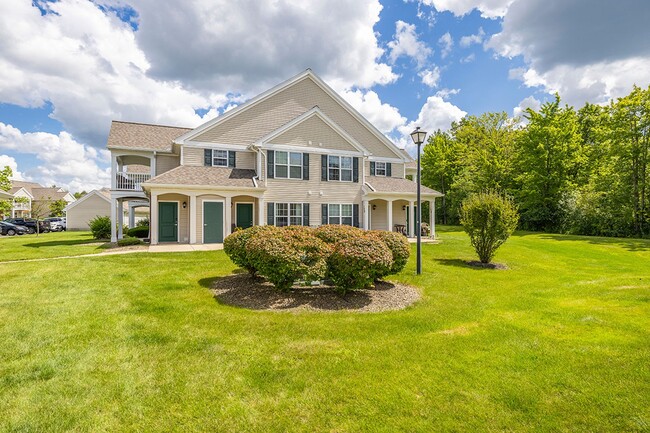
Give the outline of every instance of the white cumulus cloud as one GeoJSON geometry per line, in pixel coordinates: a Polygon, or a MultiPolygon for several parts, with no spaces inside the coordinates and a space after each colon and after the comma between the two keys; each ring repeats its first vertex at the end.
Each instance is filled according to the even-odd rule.
{"type": "Polygon", "coordinates": [[[438,44],[441,48],[441,56],[444,60],[451,52],[453,48],[454,42],[451,34],[448,32],[439,37],[438,44]]]}
{"type": "Polygon", "coordinates": [[[415,25],[399,20],[396,23],[396,31],[393,40],[387,44],[390,50],[389,57],[393,64],[400,57],[404,56],[409,57],[417,63],[418,67],[422,67],[425,63],[428,57],[432,54],[432,50],[422,41],[418,37],[415,25]]]}
{"type": "Polygon", "coordinates": [[[439,67],[436,66],[432,69],[428,70],[424,70],[419,73],[423,83],[429,87],[434,88],[438,87],[439,82],[441,77],[441,72],[439,67]]]}

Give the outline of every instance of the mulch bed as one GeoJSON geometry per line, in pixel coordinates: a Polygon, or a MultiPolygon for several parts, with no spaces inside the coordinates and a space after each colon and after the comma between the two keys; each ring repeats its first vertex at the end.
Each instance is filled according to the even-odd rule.
{"type": "Polygon", "coordinates": [[[466,263],[470,266],[480,268],[490,269],[503,270],[507,270],[508,268],[506,265],[497,263],[483,263],[479,261],[467,261],[466,263]]]}
{"type": "Polygon", "coordinates": [[[212,283],[211,289],[216,299],[223,304],[254,310],[285,311],[317,311],[321,312],[332,311],[377,312],[403,309],[420,299],[420,292],[416,288],[398,283],[380,282],[372,289],[351,291],[343,295],[330,286],[320,286],[294,287],[287,293],[280,292],[262,278],[254,278],[247,274],[242,273],[218,278],[212,283]]]}

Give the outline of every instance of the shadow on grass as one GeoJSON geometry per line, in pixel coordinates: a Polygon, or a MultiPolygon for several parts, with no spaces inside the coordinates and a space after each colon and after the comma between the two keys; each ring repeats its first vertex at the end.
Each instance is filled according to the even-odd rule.
{"type": "Polygon", "coordinates": [[[650,251],[650,239],[628,238],[606,237],[591,236],[558,234],[539,232],[516,232],[511,236],[522,237],[532,235],[538,235],[540,239],[546,240],[565,241],[573,241],[586,242],[595,245],[608,245],[621,247],[629,251],[650,251]]]}
{"type": "Polygon", "coordinates": [[[474,270],[478,271],[485,270],[489,271],[492,270],[499,270],[508,269],[504,265],[496,263],[482,264],[477,261],[467,261],[459,259],[433,259],[438,263],[444,266],[451,266],[474,270]]]}
{"type": "Polygon", "coordinates": [[[79,240],[63,240],[51,241],[37,242],[24,244],[25,247],[38,248],[42,247],[65,246],[80,246],[85,245],[92,246],[94,245],[99,247],[105,245],[105,241],[100,241],[93,239],[83,239],[79,240]]]}
{"type": "Polygon", "coordinates": [[[280,292],[262,278],[254,278],[245,272],[224,277],[206,278],[199,281],[200,285],[211,290],[216,300],[223,304],[254,310],[318,310],[322,311],[361,310],[372,302],[371,292],[378,292],[388,290],[394,287],[392,283],[384,282],[378,283],[376,289],[368,290],[351,291],[343,295],[331,287],[325,286],[303,287],[294,287],[288,292],[280,292]]]}

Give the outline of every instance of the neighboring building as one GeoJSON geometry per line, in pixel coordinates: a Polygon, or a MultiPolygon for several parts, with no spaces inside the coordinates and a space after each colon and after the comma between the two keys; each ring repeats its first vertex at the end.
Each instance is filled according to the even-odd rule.
{"type": "Polygon", "coordinates": [[[41,218],[49,216],[51,203],[63,199],[69,204],[75,201],[74,196],[62,188],[56,187],[52,188],[44,187],[38,183],[12,180],[12,186],[8,192],[13,196],[13,207],[11,213],[11,217],[36,217],[41,218]]]}
{"type": "MultiPolygon", "coordinates": [[[[111,205],[113,225],[112,241],[122,237],[123,215],[118,210],[125,202],[146,200],[151,202],[151,242],[208,243],[221,242],[234,228],[261,224],[296,225],[346,224],[364,228],[407,232],[412,237],[415,226],[413,219],[417,185],[406,178],[406,164],[412,163],[412,158],[373,126],[309,69],[245,103],[194,129],[113,121],[107,146],[111,153],[112,169],[111,205]]],[[[442,194],[422,186],[422,200],[431,202],[431,213],[435,198],[442,194]]]]}
{"type": "MultiPolygon", "coordinates": [[[[98,190],[93,190],[74,202],[69,204],[66,208],[67,226],[67,230],[89,230],[89,222],[99,216],[105,216],[110,217],[111,213],[111,191],[107,188],[103,188],[98,190]]],[[[129,218],[129,227],[133,227],[140,220],[144,218],[148,218],[149,212],[148,201],[132,201],[130,204],[124,203],[123,218],[129,218]]]]}

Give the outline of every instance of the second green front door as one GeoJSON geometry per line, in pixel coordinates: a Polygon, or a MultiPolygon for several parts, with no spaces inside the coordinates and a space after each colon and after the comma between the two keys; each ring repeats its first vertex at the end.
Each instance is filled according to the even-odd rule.
{"type": "Polygon", "coordinates": [[[253,226],[253,203],[236,203],[236,226],[245,229],[253,226]]]}
{"type": "Polygon", "coordinates": [[[159,242],[178,242],[178,202],[159,202],[159,242]]]}
{"type": "Polygon", "coordinates": [[[223,202],[207,202],[203,202],[203,243],[223,243],[223,219],[224,215],[223,210],[223,202]]]}

